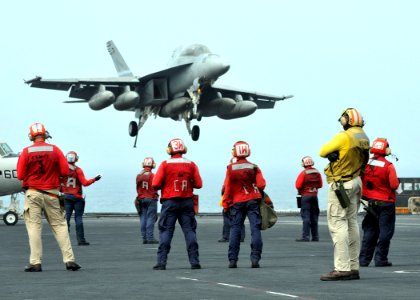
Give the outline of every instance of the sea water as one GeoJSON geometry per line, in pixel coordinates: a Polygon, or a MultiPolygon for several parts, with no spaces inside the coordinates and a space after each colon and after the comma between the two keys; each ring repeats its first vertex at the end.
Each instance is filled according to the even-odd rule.
{"type": "MultiPolygon", "coordinates": [[[[134,200],[137,194],[136,191],[135,173],[114,172],[106,172],[103,176],[101,180],[83,189],[86,200],[85,213],[135,213],[134,200]]],[[[267,185],[265,190],[272,200],[277,211],[297,211],[295,181],[298,174],[290,174],[286,172],[279,172],[275,170],[265,170],[263,174],[267,182],[267,185]]],[[[223,184],[225,174],[223,170],[200,170],[203,181],[203,188],[194,191],[199,195],[199,211],[202,213],[219,213],[223,210],[220,205],[221,193],[221,188],[223,184]]],[[[327,204],[327,188],[324,186],[318,193],[320,210],[326,209],[327,204]]],[[[160,210],[160,204],[158,209],[160,210]]]]}

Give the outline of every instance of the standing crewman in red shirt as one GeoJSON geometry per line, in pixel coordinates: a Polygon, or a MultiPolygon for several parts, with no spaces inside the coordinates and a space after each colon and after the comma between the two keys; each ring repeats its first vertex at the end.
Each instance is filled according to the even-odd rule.
{"type": "Polygon", "coordinates": [[[82,186],[88,186],[101,179],[101,175],[98,175],[94,178],[86,179],[83,170],[74,164],[80,159],[76,152],[71,151],[66,154],[66,158],[69,165],[70,172],[67,176],[62,178],[61,188],[61,192],[64,193],[65,199],[65,206],[66,218],[69,230],[70,230],[70,221],[73,211],[75,212],[76,233],[79,246],[86,246],[91,244],[86,241],[84,234],[83,217],[85,206],[85,200],[83,194],[82,186]]]}
{"type": "Polygon", "coordinates": [[[306,156],[302,158],[302,165],[304,169],[297,177],[295,185],[299,195],[301,195],[301,211],[300,211],[303,223],[302,237],[295,240],[299,242],[310,242],[310,235],[312,235],[312,241],[319,241],[318,226],[319,209],[318,200],[318,189],[322,187],[323,184],[321,175],[317,169],[313,168],[314,162],[310,156],[306,156]]]}
{"type": "Polygon", "coordinates": [[[250,149],[249,144],[243,141],[239,141],[234,144],[232,152],[233,156],[237,158],[237,160],[228,165],[224,182],[223,206],[225,210],[229,215],[230,226],[231,226],[230,232],[228,256],[229,262],[229,268],[237,268],[237,264],[240,247],[241,229],[247,216],[250,224],[251,238],[251,252],[250,256],[252,268],[259,268],[259,263],[261,256],[263,245],[261,233],[261,216],[259,206],[259,202],[263,200],[260,191],[266,187],[266,182],[259,167],[246,159],[250,154],[250,149]]]}
{"type": "Polygon", "coordinates": [[[388,257],[390,242],[393,236],[395,228],[395,211],[396,191],[400,183],[396,173],[395,166],[384,157],[391,154],[388,141],[383,138],[377,138],[372,144],[370,151],[373,155],[369,160],[362,178],[363,185],[362,194],[362,198],[368,201],[369,209],[362,223],[363,235],[362,245],[360,250],[359,263],[361,267],[367,267],[374,257],[375,267],[383,267],[392,266],[392,262],[388,261],[388,257]]]}
{"type": "Polygon", "coordinates": [[[167,258],[171,248],[171,242],[174,232],[177,219],[184,234],[188,253],[189,261],[191,265],[191,269],[201,269],[196,232],[197,223],[195,217],[193,195],[193,190],[202,188],[202,180],[198,168],[194,162],[182,157],[188,150],[181,139],[176,138],[170,141],[167,148],[167,153],[172,157],[161,163],[153,179],[152,185],[155,190],[161,190],[161,213],[159,221],[159,245],[157,255],[157,264],[152,268],[155,270],[166,270],[167,258]]]}
{"type": "Polygon", "coordinates": [[[157,220],[157,205],[158,195],[152,186],[154,174],[151,170],[156,167],[153,157],[145,157],[143,163],[143,170],[137,175],[136,180],[136,184],[137,196],[135,201],[135,205],[140,217],[140,226],[143,244],[155,244],[160,243],[154,239],[154,226],[157,220]]]}
{"type": "Polygon", "coordinates": [[[43,124],[39,123],[34,123],[30,128],[29,138],[34,144],[23,149],[19,157],[17,165],[17,178],[22,181],[22,185],[25,190],[24,216],[26,228],[28,233],[30,250],[30,264],[25,268],[25,272],[42,272],[42,213],[44,213],[46,219],[50,225],[55,238],[61,250],[66,269],[75,271],[81,268],[75,261],[63,209],[60,205],[59,196],[60,176],[66,176],[69,171],[68,164],[61,150],[56,146],[45,142],[46,139],[50,137],[43,124]]]}

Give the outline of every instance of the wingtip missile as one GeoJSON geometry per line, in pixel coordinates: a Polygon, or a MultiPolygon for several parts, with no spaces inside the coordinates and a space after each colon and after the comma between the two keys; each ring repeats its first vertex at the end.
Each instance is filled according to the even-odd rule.
{"type": "Polygon", "coordinates": [[[286,95],[288,96],[284,96],[280,99],[282,100],[289,99],[294,97],[294,95],[286,95]]]}

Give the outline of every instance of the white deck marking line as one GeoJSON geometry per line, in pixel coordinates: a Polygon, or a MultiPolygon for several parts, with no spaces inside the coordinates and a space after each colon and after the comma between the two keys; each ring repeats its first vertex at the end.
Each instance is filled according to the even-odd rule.
{"type": "Polygon", "coordinates": [[[276,295],[289,297],[294,298],[299,298],[299,296],[289,294],[274,292],[270,291],[266,291],[266,293],[276,295]]]}
{"type": "Polygon", "coordinates": [[[245,288],[242,286],[236,285],[224,283],[216,283],[219,285],[231,287],[238,288],[245,288]]]}
{"type": "Polygon", "coordinates": [[[201,282],[210,283],[224,286],[236,288],[242,288],[255,291],[264,292],[268,294],[293,298],[299,298],[299,296],[295,295],[288,294],[277,292],[260,290],[260,289],[250,287],[246,287],[238,285],[231,284],[225,283],[208,281],[204,280],[194,279],[196,278],[180,277],[176,277],[177,279],[194,281],[201,282]]]}

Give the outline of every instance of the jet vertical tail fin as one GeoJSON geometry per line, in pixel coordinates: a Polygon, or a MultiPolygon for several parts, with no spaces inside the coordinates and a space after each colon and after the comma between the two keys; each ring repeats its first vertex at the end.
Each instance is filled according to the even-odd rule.
{"type": "Polygon", "coordinates": [[[116,69],[119,77],[122,77],[133,76],[133,75],[117,48],[112,40],[111,40],[106,43],[109,54],[110,54],[116,69]]]}

